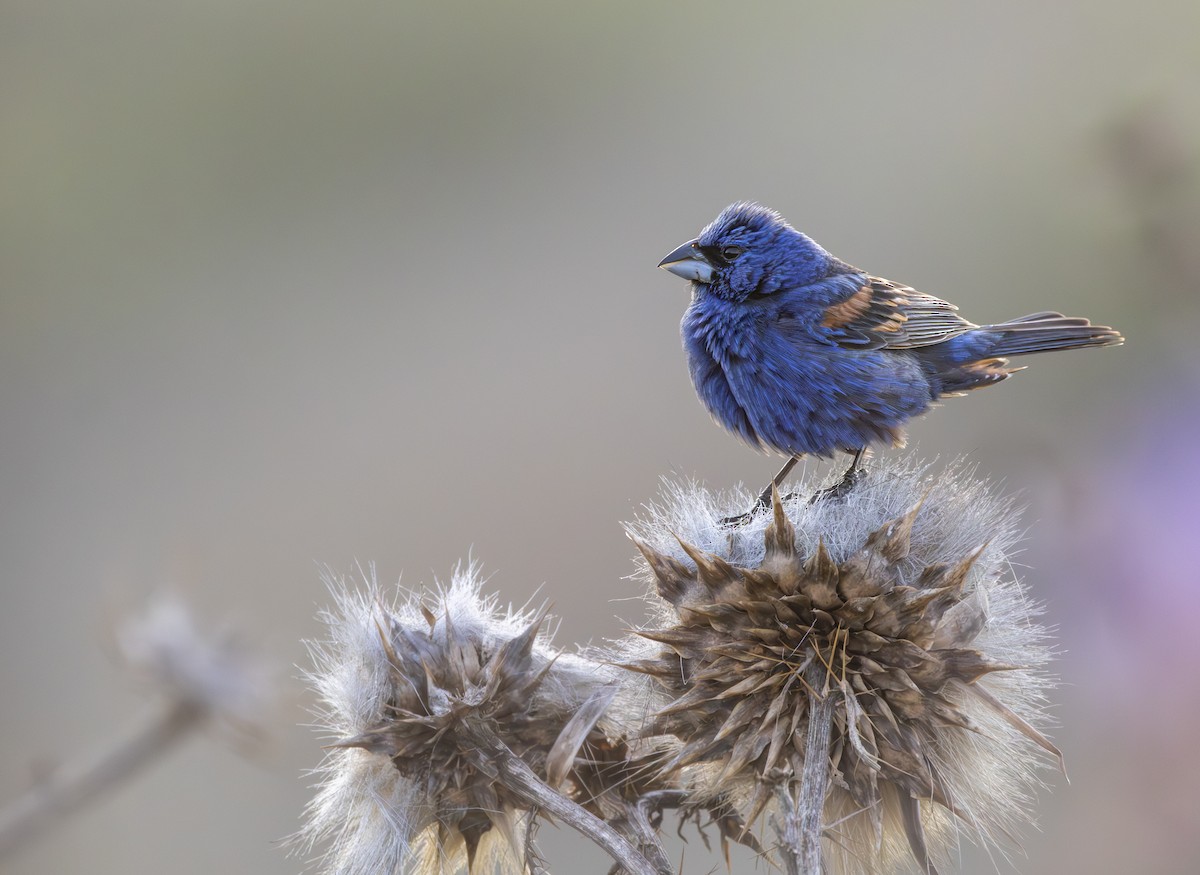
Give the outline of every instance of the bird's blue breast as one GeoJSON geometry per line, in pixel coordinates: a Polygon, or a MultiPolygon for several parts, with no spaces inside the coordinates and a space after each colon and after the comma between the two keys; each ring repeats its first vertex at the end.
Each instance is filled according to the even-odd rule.
{"type": "Polygon", "coordinates": [[[839,348],[821,339],[810,296],[787,292],[734,303],[698,290],[680,326],[693,383],[703,403],[716,420],[756,448],[770,448],[785,454],[828,454],[893,439],[905,420],[926,410],[931,400],[929,386],[918,364],[910,355],[878,350],[852,351],[839,348]]]}
{"type": "Polygon", "coordinates": [[[738,318],[738,312],[714,305],[714,300],[697,296],[686,312],[681,325],[681,333],[694,386],[701,400],[712,416],[722,425],[756,448],[762,448],[762,443],[746,410],[734,395],[727,374],[753,355],[752,337],[756,333],[752,321],[738,318]]]}

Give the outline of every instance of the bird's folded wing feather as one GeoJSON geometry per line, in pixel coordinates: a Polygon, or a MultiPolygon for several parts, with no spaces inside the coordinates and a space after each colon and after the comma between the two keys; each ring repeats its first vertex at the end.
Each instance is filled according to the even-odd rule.
{"type": "Polygon", "coordinates": [[[868,277],[864,284],[824,310],[820,325],[829,340],[839,346],[851,349],[907,349],[940,343],[978,326],[957,315],[955,306],[943,300],[882,278],[868,277]]]}

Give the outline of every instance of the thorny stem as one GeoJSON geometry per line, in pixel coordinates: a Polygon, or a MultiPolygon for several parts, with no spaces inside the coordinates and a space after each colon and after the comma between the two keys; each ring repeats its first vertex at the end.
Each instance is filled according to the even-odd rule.
{"type": "Polygon", "coordinates": [[[75,811],[132,775],[166,751],[204,721],[207,710],[191,702],[178,699],[129,736],[121,739],[90,761],[64,766],[0,811],[0,859],[14,851],[22,844],[53,825],[60,818],[75,811]]]}
{"type": "Polygon", "coordinates": [[[528,804],[544,811],[573,828],[605,850],[622,869],[630,875],[673,875],[671,868],[652,865],[627,839],[605,822],[556,791],[539,778],[533,770],[504,744],[502,740],[486,727],[478,726],[472,734],[478,749],[486,753],[499,772],[499,779],[507,789],[528,804]]]}
{"type": "Polygon", "coordinates": [[[651,818],[653,811],[661,812],[661,808],[668,802],[677,804],[681,795],[672,791],[660,791],[640,798],[636,804],[627,806],[628,818],[632,831],[638,842],[638,849],[657,870],[668,872],[673,870],[651,818]]]}
{"type": "Polygon", "coordinates": [[[785,867],[789,875],[822,875],[823,869],[821,846],[824,804],[830,778],[829,749],[835,698],[833,691],[826,687],[827,671],[815,658],[804,672],[808,698],[808,724],[799,797],[795,798],[790,790],[782,793],[784,802],[783,823],[780,837],[783,845],[785,867]]]}

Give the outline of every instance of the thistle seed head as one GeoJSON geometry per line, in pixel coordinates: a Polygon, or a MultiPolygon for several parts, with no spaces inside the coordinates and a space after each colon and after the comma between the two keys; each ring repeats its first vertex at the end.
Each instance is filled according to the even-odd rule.
{"type": "Polygon", "coordinates": [[[245,637],[226,626],[203,628],[190,608],[175,593],[161,592],[153,597],[139,614],[128,616],[116,630],[116,644],[123,659],[134,673],[169,699],[193,709],[198,716],[215,720],[219,727],[230,729],[238,740],[250,740],[265,733],[266,717],[276,698],[273,672],[246,644],[245,637]]]}
{"type": "Polygon", "coordinates": [[[330,639],[311,646],[315,667],[309,678],[323,701],[322,724],[336,738],[320,771],[322,781],[300,837],[307,846],[326,841],[325,870],[338,873],[527,871],[529,804],[501,778],[500,757],[514,755],[566,794],[578,793],[586,782],[603,797],[594,770],[577,764],[577,755],[612,748],[599,721],[615,690],[612,670],[555,650],[550,644],[544,612],[499,611],[494,598],[483,597],[474,566],[455,573],[451,584],[425,599],[417,593],[389,606],[372,578],[363,593],[332,577],[327,579],[338,605],[325,617],[330,639]]]}
{"type": "Polygon", "coordinates": [[[675,750],[662,767],[663,778],[680,781],[698,798],[730,798],[747,824],[757,823],[802,773],[810,696],[835,698],[829,784],[824,800],[824,851],[833,871],[877,872],[914,858],[928,872],[960,834],[992,845],[1008,837],[1027,816],[1038,768],[1059,753],[1044,736],[1043,693],[1051,682],[1041,670],[1049,656],[1035,607],[1009,573],[1008,554],[1016,540],[1014,512],[961,469],[935,477],[910,462],[887,468],[875,468],[842,500],[781,499],[776,493],[771,511],[730,532],[718,522],[749,498],[737,495],[728,506],[697,487],[673,487],[667,502],[629,530],[643,557],[642,573],[661,600],[658,622],[639,633],[655,645],[631,654],[629,666],[654,678],[674,701],[656,713],[646,734],[673,738],[675,750]]]}

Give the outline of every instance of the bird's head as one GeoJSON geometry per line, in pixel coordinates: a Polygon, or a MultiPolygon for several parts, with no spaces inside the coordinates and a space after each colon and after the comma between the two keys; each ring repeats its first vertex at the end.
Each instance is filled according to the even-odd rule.
{"type": "Polygon", "coordinates": [[[783,288],[793,288],[810,284],[835,272],[843,265],[809,238],[793,228],[775,211],[753,202],[737,202],[728,207],[694,239],[680,246],[665,257],[658,266],[694,283],[706,286],[709,293],[734,301],[742,301],[753,295],[768,295],[783,288]]]}

